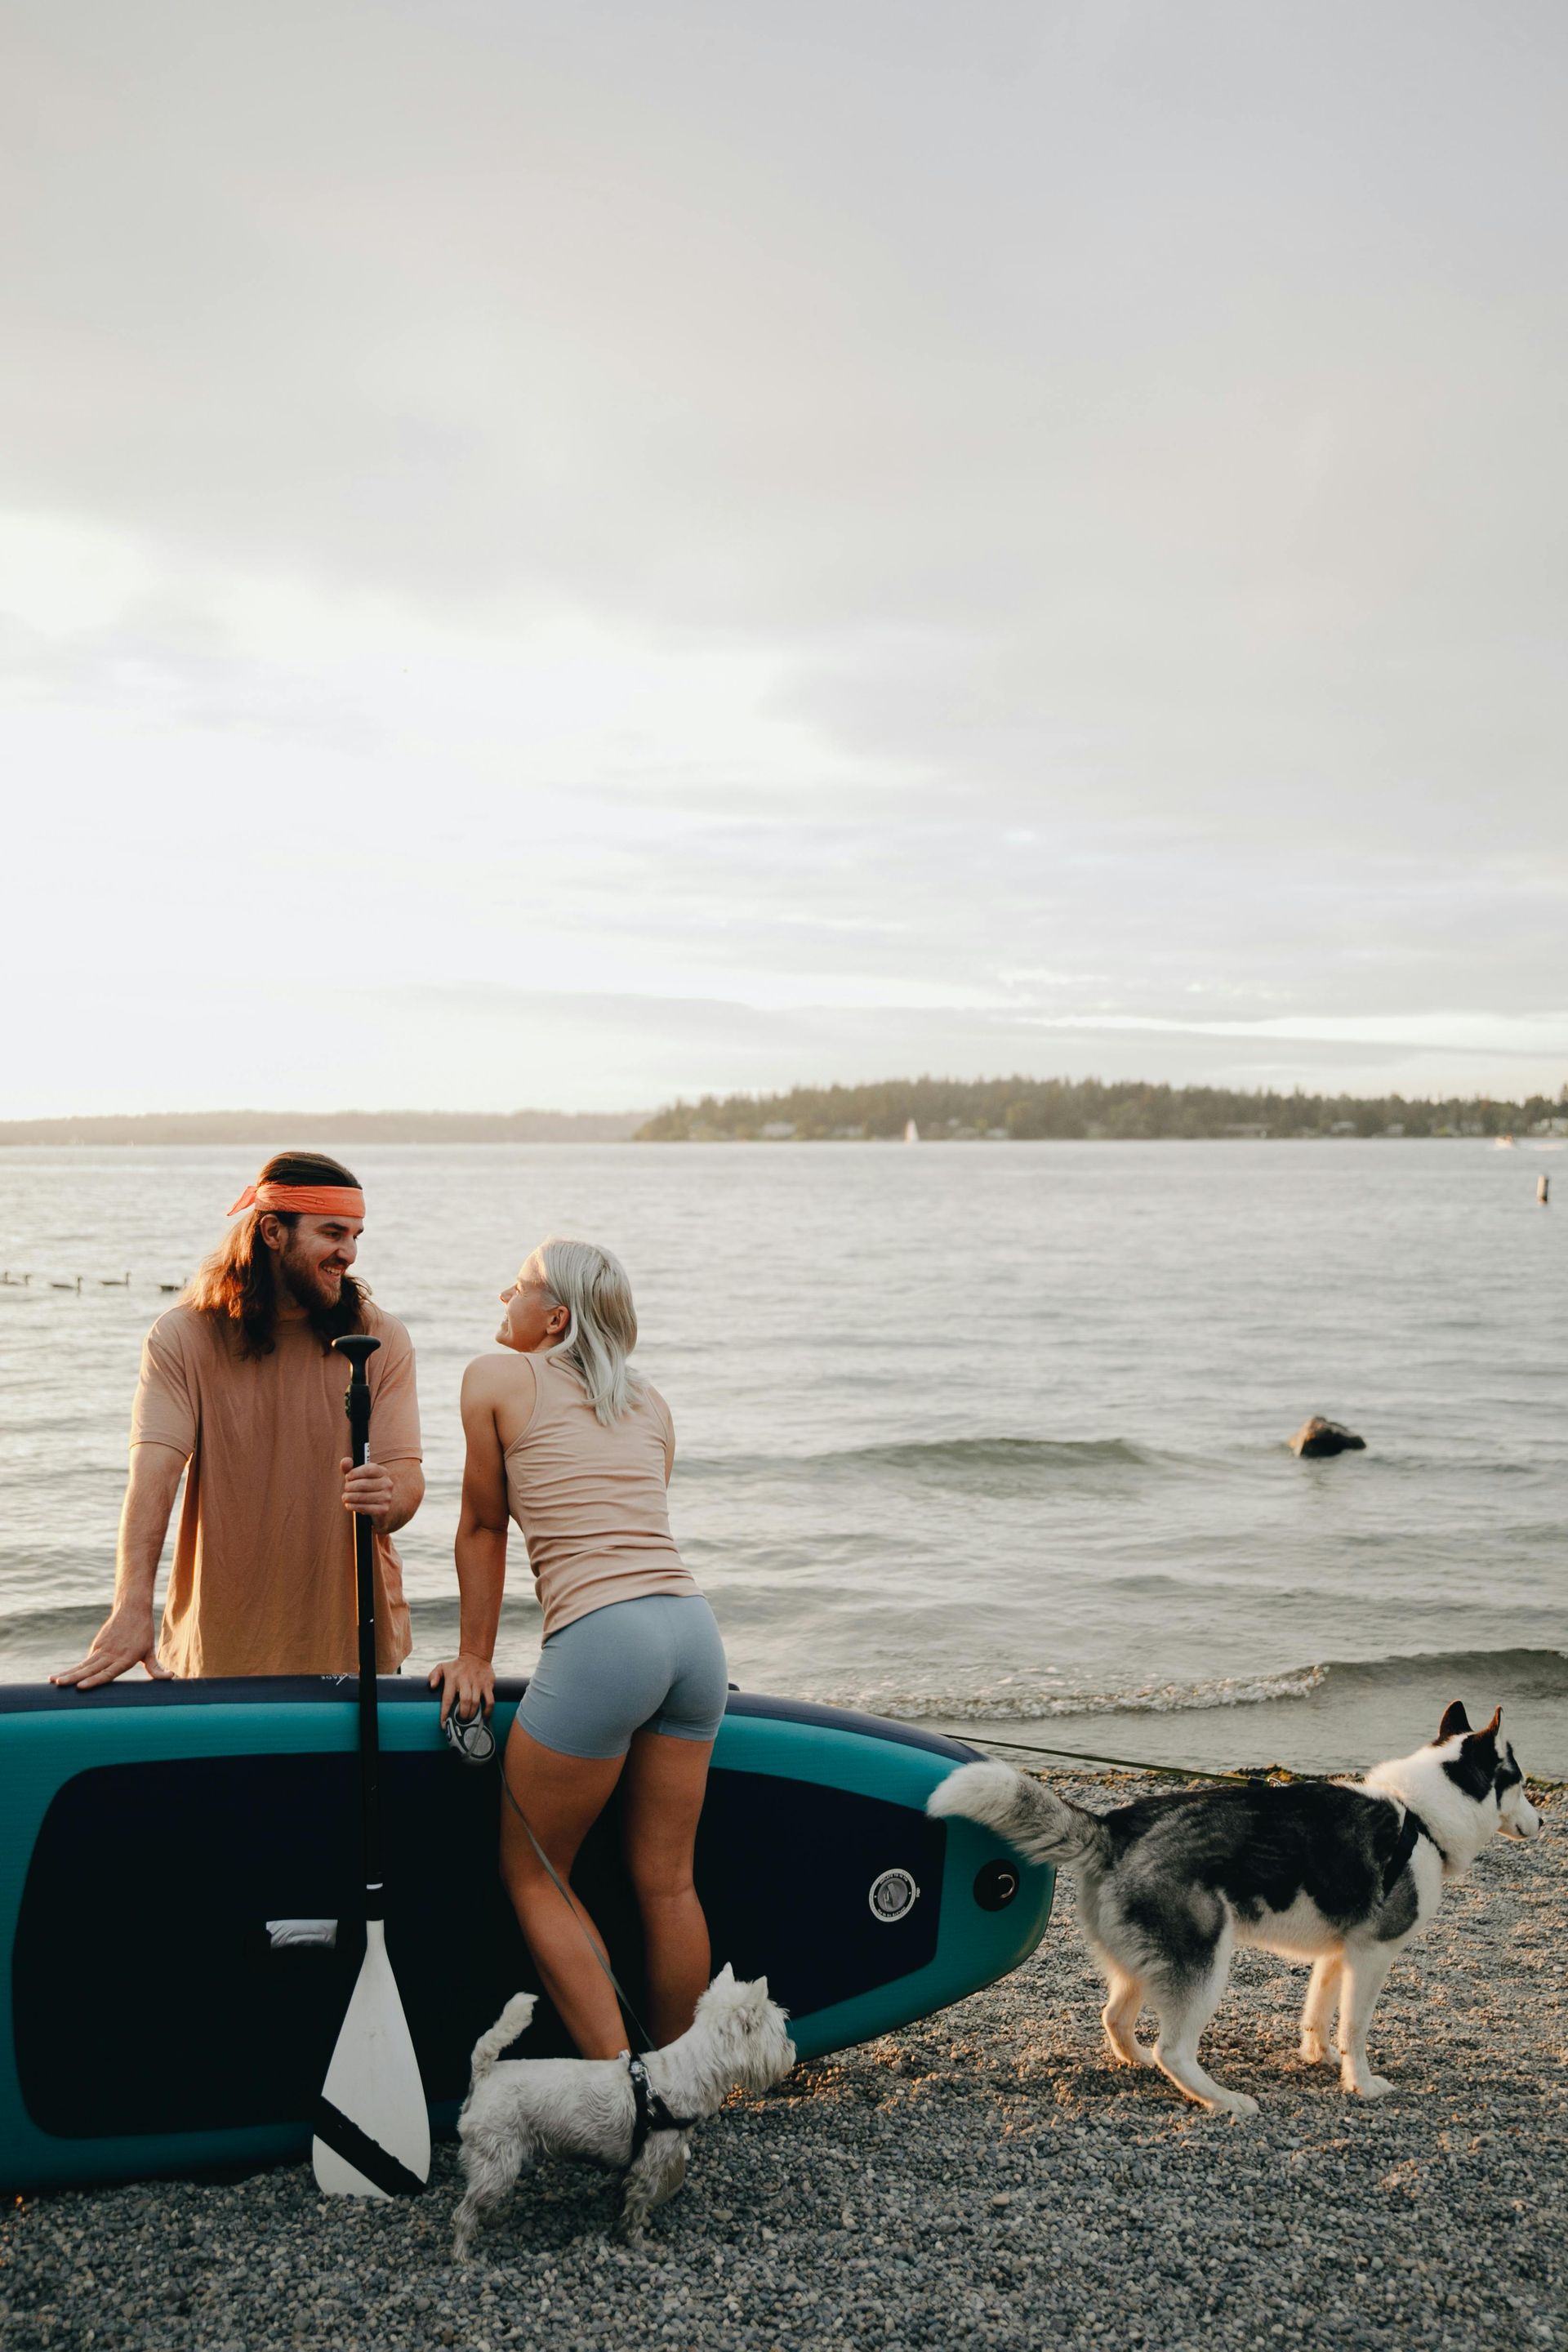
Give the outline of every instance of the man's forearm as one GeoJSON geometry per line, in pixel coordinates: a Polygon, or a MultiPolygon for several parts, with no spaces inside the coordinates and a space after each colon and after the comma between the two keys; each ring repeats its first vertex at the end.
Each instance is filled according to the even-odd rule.
{"type": "Polygon", "coordinates": [[[185,1465],[184,1457],[171,1447],[143,1444],[132,1448],[131,1469],[119,1528],[113,1605],[116,1609],[143,1607],[151,1611],[157,1570],[174,1503],[185,1465]]]}
{"type": "Polygon", "coordinates": [[[113,1605],[85,1658],[50,1676],[57,1685],[91,1689],[111,1682],[139,1664],[154,1678],[167,1678],[168,1672],[158,1657],[153,1615],[155,1578],[169,1517],[185,1465],[185,1455],[173,1448],[149,1442],[132,1446],[130,1475],[120,1524],[113,1605]]]}
{"type": "Polygon", "coordinates": [[[385,1532],[390,1535],[403,1528],[415,1515],[425,1495],[425,1481],[421,1465],[416,1460],[399,1460],[386,1465],[393,1478],[394,1495],[391,1507],[386,1516],[385,1532]]]}

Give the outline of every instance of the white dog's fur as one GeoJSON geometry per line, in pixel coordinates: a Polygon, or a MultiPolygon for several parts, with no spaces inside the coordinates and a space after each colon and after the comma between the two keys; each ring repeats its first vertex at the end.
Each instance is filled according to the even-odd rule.
{"type": "MultiPolygon", "coordinates": [[[[454,2255],[466,2257],[480,2218],[509,2194],[521,2170],[542,2155],[575,2158],[609,2168],[627,2167],[620,2223],[628,2237],[637,2238],[650,2212],[678,2190],[685,2176],[689,2131],[652,2130],[633,2161],[635,2098],[626,2058],[500,2061],[500,2054],[531,2021],[537,1996],[517,1994],[473,2049],[470,2090],[458,2123],[467,2189],[454,2216],[454,2255]]],[[[689,2032],[644,2059],[649,2084],[672,2116],[701,2121],[715,2113],[733,2088],[763,2091],[789,2073],[796,2056],[786,2030],[786,2013],[769,1999],[766,1979],[739,1983],[727,1964],[700,1998],[689,2032]]]]}
{"type": "Polygon", "coordinates": [[[1369,2019],[1391,1965],[1436,1914],[1445,1879],[1460,1875],[1494,1832],[1532,1840],[1542,1828],[1498,1716],[1478,1733],[1456,1702],[1431,1746],[1374,1768],[1358,1783],[1253,1784],[1144,1799],[1100,1816],[992,1761],[961,1767],[931,1793],[929,1812],[970,1818],[994,1829],[1026,1858],[1073,1871],[1085,1937],[1108,1982],[1104,2034],[1117,2063],[1159,2067],[1187,2097],[1213,2110],[1252,2116],[1257,2101],[1215,2084],[1198,2062],[1197,2044],[1225,1991],[1235,1946],[1242,1943],[1313,1963],[1301,2021],[1300,2054],[1314,2063],[1327,2059],[1334,2007],[1342,2088],[1366,2098],[1381,2097],[1394,2086],[1368,2068],[1365,2040],[1369,2019]],[[1136,2020],[1145,2001],[1157,2011],[1160,2037],[1152,2052],[1136,2038],[1136,2020]]]}

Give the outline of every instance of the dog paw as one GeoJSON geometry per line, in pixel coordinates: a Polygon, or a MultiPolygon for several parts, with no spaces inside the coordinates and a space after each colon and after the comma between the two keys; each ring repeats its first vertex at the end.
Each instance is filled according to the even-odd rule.
{"type": "Polygon", "coordinates": [[[1370,2074],[1359,2082],[1346,2082],[1344,2088],[1353,2095],[1365,2099],[1379,2099],[1392,2094],[1396,2087],[1390,2080],[1370,2074]]]}
{"type": "Polygon", "coordinates": [[[1156,2063],[1152,2050],[1142,2044],[1135,2042],[1126,2046],[1109,2044],[1107,2053],[1109,2063],[1114,2066],[1136,2068],[1153,2067],[1156,2063]]]}
{"type": "Polygon", "coordinates": [[[1305,2062],[1315,2064],[1324,2063],[1336,2055],[1329,2042],[1321,2035],[1303,2032],[1299,2046],[1299,2055],[1305,2062]]]}
{"type": "Polygon", "coordinates": [[[1235,2093],[1227,2093],[1215,2104],[1215,2112],[1230,2115],[1234,2118],[1239,2120],[1256,2116],[1259,2112],[1258,2102],[1248,2095],[1235,2093]]]}

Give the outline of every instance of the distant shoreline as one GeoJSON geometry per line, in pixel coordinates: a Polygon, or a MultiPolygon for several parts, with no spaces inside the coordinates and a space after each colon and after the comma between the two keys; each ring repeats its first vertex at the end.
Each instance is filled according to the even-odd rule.
{"type": "Polygon", "coordinates": [[[648,1116],[646,1112],[597,1114],[525,1110],[509,1114],[426,1113],[390,1111],[171,1113],[0,1121],[0,1145],[53,1147],[63,1145],[129,1146],[250,1144],[273,1150],[325,1138],[346,1143],[570,1143],[629,1141],[648,1116]]]}
{"type": "MultiPolygon", "coordinates": [[[[638,1131],[647,1123],[643,1115],[555,1114],[401,1119],[388,1114],[258,1117],[253,1125],[192,1118],[133,1118],[0,1122],[0,1149],[195,1147],[242,1143],[277,1150],[291,1142],[359,1142],[391,1145],[646,1144],[701,1148],[713,1145],[772,1147],[851,1144],[900,1147],[908,1139],[884,1135],[763,1137],[753,1133],[651,1136],[638,1131]]],[[[1287,1144],[1397,1140],[1498,1142],[1502,1139],[1442,1130],[1415,1133],[1376,1129],[1369,1135],[1302,1130],[1271,1134],[1217,1129],[1180,1134],[1126,1135],[1102,1131],[1055,1137],[946,1133],[939,1129],[913,1139],[922,1146],[1057,1143],[1263,1142],[1287,1144]]],[[[1527,1146],[1549,1139],[1526,1131],[1517,1140],[1527,1146]]]]}
{"type": "Polygon", "coordinates": [[[1534,1095],[1517,1104],[1492,1099],[1373,1097],[1016,1076],[981,1080],[899,1077],[853,1087],[796,1087],[787,1093],[679,1098],[656,1111],[581,1112],[524,1108],[507,1113],[392,1109],[171,1111],[0,1120],[0,1146],[245,1146],[267,1152],[310,1142],[408,1144],[678,1143],[1292,1141],[1363,1139],[1568,1140],[1568,1087],[1554,1099],[1534,1095]]]}

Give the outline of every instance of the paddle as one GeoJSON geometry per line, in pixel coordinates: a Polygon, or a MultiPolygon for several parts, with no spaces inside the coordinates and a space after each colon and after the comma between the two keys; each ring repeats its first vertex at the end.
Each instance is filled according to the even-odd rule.
{"type": "MultiPolygon", "coordinates": [[[[379,1756],[374,1573],[374,1530],[368,1517],[354,1513],[359,1653],[359,1729],[362,1832],[365,1884],[366,1949],[318,2105],[312,2155],[317,2185],[328,2194],[379,2198],[418,2191],[428,2178],[430,2157],[428,2117],[419,2067],[385,1948],[378,1790],[379,1756]]],[[[332,1342],[353,1367],[346,1399],[353,1465],[368,1462],[371,1397],[364,1366],[381,1342],[357,1334],[332,1342]]]]}

